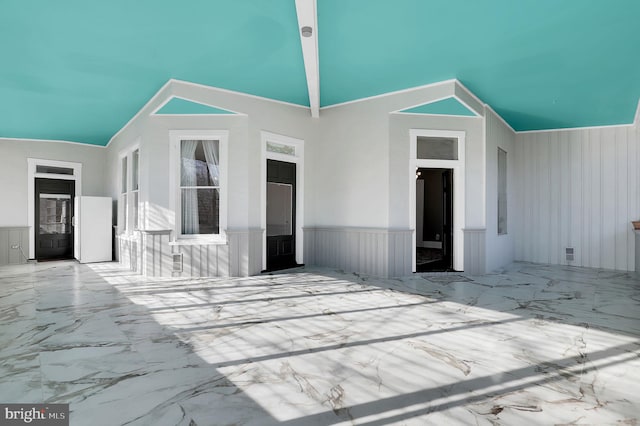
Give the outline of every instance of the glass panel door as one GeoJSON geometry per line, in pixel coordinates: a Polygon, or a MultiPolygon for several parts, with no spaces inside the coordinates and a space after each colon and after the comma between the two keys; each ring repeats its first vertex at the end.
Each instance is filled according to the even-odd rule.
{"type": "Polygon", "coordinates": [[[70,214],[71,210],[71,196],[67,194],[50,194],[40,193],[40,218],[39,222],[40,234],[71,234],[71,218],[70,214]]]}
{"type": "Polygon", "coordinates": [[[267,182],[267,236],[289,235],[293,235],[292,218],[293,186],[290,184],[267,182]]]}

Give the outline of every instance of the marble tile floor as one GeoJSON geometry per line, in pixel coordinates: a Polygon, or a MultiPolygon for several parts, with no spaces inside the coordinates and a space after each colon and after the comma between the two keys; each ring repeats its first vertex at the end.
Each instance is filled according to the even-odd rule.
{"type": "Polygon", "coordinates": [[[324,425],[328,424],[539,425],[555,424],[636,425],[640,414],[640,279],[632,273],[517,263],[498,273],[481,276],[449,274],[416,275],[405,279],[382,280],[325,269],[301,269],[280,274],[224,279],[144,279],[121,270],[117,264],[80,265],[69,261],[0,268],[0,402],[70,403],[72,425],[324,425]]]}

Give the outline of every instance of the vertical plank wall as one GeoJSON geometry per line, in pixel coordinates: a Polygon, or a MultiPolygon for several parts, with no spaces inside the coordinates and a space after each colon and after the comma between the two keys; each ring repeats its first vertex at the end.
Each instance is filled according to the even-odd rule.
{"type": "MultiPolygon", "coordinates": [[[[520,225],[516,201],[520,194],[516,191],[517,185],[518,168],[514,163],[516,147],[516,135],[491,109],[485,109],[486,131],[486,253],[484,257],[486,262],[486,271],[492,271],[507,265],[515,260],[515,231],[520,225]],[[498,235],[498,147],[507,153],[507,221],[506,233],[498,235]]],[[[469,254],[477,256],[475,250],[471,250],[469,254]]],[[[467,255],[465,253],[465,270],[467,270],[466,259],[467,255]]]]}
{"type": "Polygon", "coordinates": [[[305,264],[328,267],[380,277],[399,276],[405,276],[411,274],[411,258],[412,230],[392,230],[381,228],[333,227],[306,227],[304,231],[304,248],[305,264]]]}
{"type": "Polygon", "coordinates": [[[565,131],[525,133],[517,134],[516,153],[518,169],[518,211],[521,215],[516,242],[516,259],[534,262],[623,270],[635,270],[635,237],[629,222],[640,219],[640,148],[640,134],[636,125],[565,131]],[[575,261],[567,261],[564,250],[568,247],[574,247],[575,261]]]}
{"type": "Polygon", "coordinates": [[[0,266],[25,263],[27,262],[28,246],[29,227],[0,227],[0,266]],[[19,248],[14,249],[15,246],[19,248]]]}

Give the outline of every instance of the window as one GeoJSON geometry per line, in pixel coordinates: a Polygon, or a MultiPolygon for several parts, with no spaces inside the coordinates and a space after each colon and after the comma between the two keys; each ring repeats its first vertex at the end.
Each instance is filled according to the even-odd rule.
{"type": "Polygon", "coordinates": [[[132,168],[131,173],[132,179],[131,192],[132,216],[132,226],[134,230],[139,229],[139,207],[138,209],[139,203],[139,150],[137,149],[133,151],[131,156],[132,162],[132,168]]]}
{"type": "Polygon", "coordinates": [[[74,175],[74,169],[65,167],[59,167],[47,165],[36,165],[36,173],[52,174],[67,175],[74,175]]]}
{"type": "Polygon", "coordinates": [[[173,199],[172,204],[176,213],[175,225],[176,237],[184,239],[202,239],[206,242],[219,243],[225,242],[226,214],[226,177],[225,172],[227,131],[171,131],[172,179],[174,183],[173,199]]]}
{"type": "Polygon", "coordinates": [[[296,147],[292,145],[281,144],[279,143],[267,141],[266,144],[266,148],[268,152],[292,156],[296,156],[296,147]]]}
{"type": "Polygon", "coordinates": [[[118,222],[121,232],[131,233],[139,228],[139,148],[134,148],[133,150],[123,153],[121,157],[120,178],[120,191],[118,215],[118,222]]]}
{"type": "Polygon", "coordinates": [[[181,140],[180,151],[181,162],[180,173],[181,229],[181,235],[219,234],[220,227],[219,216],[220,183],[219,176],[219,140],[181,140]]]}
{"type": "Polygon", "coordinates": [[[127,156],[121,157],[120,189],[121,187],[120,194],[118,220],[120,227],[121,232],[127,231],[128,215],[128,201],[127,197],[128,179],[128,170],[127,163],[128,159],[127,156]]]}
{"type": "Polygon", "coordinates": [[[455,138],[447,138],[435,137],[417,136],[417,159],[451,160],[458,160],[458,140],[455,138]]]}
{"type": "Polygon", "coordinates": [[[499,148],[498,149],[498,215],[497,219],[498,235],[507,234],[507,152],[499,148]]]}

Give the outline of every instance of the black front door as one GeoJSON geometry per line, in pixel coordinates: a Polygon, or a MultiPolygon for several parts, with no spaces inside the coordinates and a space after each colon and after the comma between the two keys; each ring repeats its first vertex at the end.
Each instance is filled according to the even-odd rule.
{"type": "Polygon", "coordinates": [[[69,180],[45,179],[35,179],[35,222],[36,226],[35,239],[35,254],[37,260],[68,259],[73,258],[73,248],[74,236],[71,221],[73,214],[75,190],[75,181],[69,180]]]}
{"type": "Polygon", "coordinates": [[[295,234],[296,174],[296,164],[273,160],[267,160],[266,216],[267,248],[267,270],[272,271],[296,266],[295,257],[295,234]]]}

